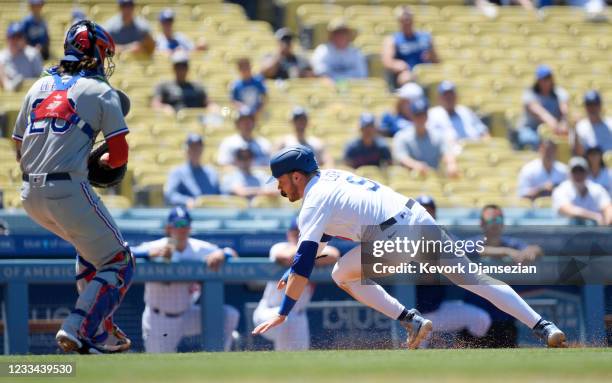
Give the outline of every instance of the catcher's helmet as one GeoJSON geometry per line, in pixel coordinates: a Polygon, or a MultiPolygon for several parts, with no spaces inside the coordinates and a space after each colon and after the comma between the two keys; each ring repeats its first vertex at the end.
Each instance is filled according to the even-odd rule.
{"type": "Polygon", "coordinates": [[[97,63],[97,68],[100,74],[110,77],[114,66],[111,59],[115,53],[115,46],[114,41],[110,34],[101,26],[89,20],[81,20],[71,26],[67,33],[64,44],[64,56],[61,61],[72,62],[77,62],[82,60],[87,57],[96,59],[97,63]],[[105,63],[107,67],[104,68],[105,63]]]}

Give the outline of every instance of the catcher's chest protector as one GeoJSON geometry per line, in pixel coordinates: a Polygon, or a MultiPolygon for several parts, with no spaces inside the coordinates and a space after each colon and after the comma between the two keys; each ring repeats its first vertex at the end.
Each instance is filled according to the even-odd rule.
{"type": "Polygon", "coordinates": [[[68,97],[68,90],[82,77],[77,75],[73,76],[66,82],[63,81],[61,76],[57,74],[53,74],[53,78],[55,85],[55,89],[45,99],[38,99],[33,103],[32,110],[30,117],[31,123],[41,120],[49,118],[53,119],[54,132],[59,133],[68,129],[73,123],[92,140],[94,137],[94,132],[90,125],[80,118],[76,112],[74,101],[68,97]],[[56,123],[58,119],[64,121],[63,128],[56,123]]]}

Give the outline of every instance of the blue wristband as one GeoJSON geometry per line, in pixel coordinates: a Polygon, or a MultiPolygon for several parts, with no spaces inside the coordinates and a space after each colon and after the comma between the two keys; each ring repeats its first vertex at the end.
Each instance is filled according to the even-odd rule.
{"type": "Polygon", "coordinates": [[[292,309],[296,303],[297,301],[286,295],[284,295],[283,300],[280,307],[279,314],[280,315],[287,316],[292,309]]]}
{"type": "Polygon", "coordinates": [[[226,261],[233,257],[233,254],[230,248],[226,247],[222,249],[224,250],[223,251],[225,258],[226,261]]]}

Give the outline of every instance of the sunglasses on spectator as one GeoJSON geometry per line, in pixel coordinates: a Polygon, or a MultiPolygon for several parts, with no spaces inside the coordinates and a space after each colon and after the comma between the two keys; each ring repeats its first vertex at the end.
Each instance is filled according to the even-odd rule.
{"type": "Polygon", "coordinates": [[[492,225],[495,224],[500,225],[504,223],[504,220],[502,216],[498,216],[490,218],[486,219],[483,219],[484,224],[488,225],[492,225]]]}
{"type": "Polygon", "coordinates": [[[175,228],[186,228],[190,227],[190,221],[186,219],[181,219],[174,222],[173,222],[172,226],[175,228]]]}

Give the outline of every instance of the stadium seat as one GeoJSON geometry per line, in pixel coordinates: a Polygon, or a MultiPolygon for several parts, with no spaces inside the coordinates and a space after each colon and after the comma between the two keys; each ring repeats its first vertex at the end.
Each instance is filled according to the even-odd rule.
{"type": "Polygon", "coordinates": [[[194,205],[199,208],[223,208],[246,209],[249,207],[249,201],[243,197],[224,195],[205,195],[197,198],[194,205]]]}

